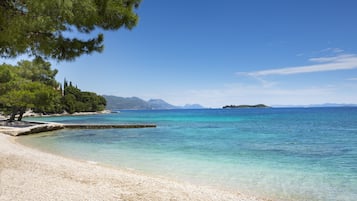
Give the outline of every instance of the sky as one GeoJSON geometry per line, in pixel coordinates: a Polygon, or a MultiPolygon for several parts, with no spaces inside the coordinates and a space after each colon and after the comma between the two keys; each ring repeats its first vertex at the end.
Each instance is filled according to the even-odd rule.
{"type": "Polygon", "coordinates": [[[138,25],[133,30],[104,31],[104,52],[81,56],[73,62],[52,62],[54,68],[59,70],[57,78],[60,82],[65,78],[71,81],[83,90],[95,92],[102,95],[113,95],[125,97],[139,97],[145,100],[152,99],[162,99],[174,105],[200,104],[206,107],[220,107],[233,104],[301,105],[331,103],[357,103],[357,0],[223,0],[219,1],[207,0],[143,0],[137,12],[140,18],[138,25]]]}

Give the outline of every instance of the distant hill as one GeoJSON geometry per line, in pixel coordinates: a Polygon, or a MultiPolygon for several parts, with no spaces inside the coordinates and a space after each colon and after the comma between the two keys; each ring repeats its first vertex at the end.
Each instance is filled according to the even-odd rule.
{"type": "Polygon", "coordinates": [[[157,99],[150,99],[151,100],[147,101],[148,105],[149,103],[150,109],[176,109],[179,107],[170,104],[164,101],[165,100],[157,99]]]}
{"type": "Polygon", "coordinates": [[[103,97],[106,99],[107,103],[106,109],[111,110],[130,109],[137,110],[141,110],[162,109],[195,109],[204,108],[200,105],[196,104],[181,106],[176,106],[172,105],[161,99],[151,99],[148,101],[143,100],[137,97],[123,97],[104,95],[103,97]]]}
{"type": "Polygon", "coordinates": [[[125,97],[110,96],[104,95],[103,97],[105,98],[107,102],[106,109],[110,110],[123,109],[150,109],[150,105],[145,101],[139,98],[135,97],[123,98],[125,97]]]}
{"type": "Polygon", "coordinates": [[[181,107],[183,109],[203,109],[204,107],[198,104],[187,104],[181,107]]]}

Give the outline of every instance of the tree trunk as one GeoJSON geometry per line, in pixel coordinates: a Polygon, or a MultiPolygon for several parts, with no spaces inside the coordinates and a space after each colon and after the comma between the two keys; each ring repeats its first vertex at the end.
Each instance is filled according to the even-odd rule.
{"type": "Polygon", "coordinates": [[[21,121],[23,117],[24,112],[25,114],[26,108],[21,108],[19,112],[21,112],[19,114],[18,121],[21,121]]]}
{"type": "Polygon", "coordinates": [[[12,122],[14,121],[16,116],[18,112],[18,108],[13,108],[9,121],[12,122]]]}

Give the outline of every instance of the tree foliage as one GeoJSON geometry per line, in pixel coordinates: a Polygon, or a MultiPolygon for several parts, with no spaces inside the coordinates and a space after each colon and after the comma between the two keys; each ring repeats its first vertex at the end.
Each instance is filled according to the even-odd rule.
{"type": "Polygon", "coordinates": [[[72,60],[83,54],[88,54],[94,52],[101,52],[103,49],[103,34],[100,33],[93,37],[92,34],[96,29],[105,30],[116,30],[122,27],[130,29],[137,25],[138,17],[134,10],[139,4],[141,0],[0,0],[0,56],[7,58],[15,57],[21,54],[26,54],[37,57],[50,58],[57,60],[72,60]],[[69,36],[72,32],[77,32],[87,34],[93,38],[83,39],[69,36]]]}
{"type": "Polygon", "coordinates": [[[64,88],[63,92],[60,85],[55,79],[58,70],[52,70],[50,63],[38,58],[37,58],[32,61],[21,61],[15,66],[4,64],[0,66],[0,108],[2,112],[10,116],[10,120],[13,121],[18,114],[18,120],[21,120],[23,115],[28,109],[32,109],[36,113],[48,114],[61,113],[65,111],[69,113],[80,112],[92,112],[104,110],[106,105],[106,101],[103,97],[91,92],[83,92],[79,89],[66,81],[64,83],[64,88]]]}
{"type": "Polygon", "coordinates": [[[19,65],[18,72],[19,76],[25,79],[30,80],[33,82],[40,82],[52,87],[57,88],[59,87],[59,83],[55,80],[55,77],[58,72],[57,68],[53,70],[51,68],[51,64],[48,62],[43,62],[41,58],[37,58],[32,61],[27,61],[27,60],[19,62],[18,65],[19,65]]]}
{"type": "Polygon", "coordinates": [[[0,66],[0,107],[5,114],[11,114],[10,120],[14,120],[15,116],[19,114],[19,120],[21,120],[24,113],[27,109],[35,109],[42,112],[49,112],[53,113],[61,110],[60,104],[61,93],[58,89],[60,84],[55,79],[55,75],[57,74],[57,70],[51,70],[50,63],[46,62],[38,58],[31,61],[25,61],[19,62],[17,66],[13,66],[5,64],[0,66]]]}
{"type": "Polygon", "coordinates": [[[70,83],[69,85],[65,79],[64,86],[64,95],[62,99],[63,106],[65,110],[69,113],[80,112],[91,112],[100,111],[104,110],[106,105],[106,101],[104,97],[100,96],[95,93],[91,92],[84,92],[79,89],[75,87],[70,83]]]}

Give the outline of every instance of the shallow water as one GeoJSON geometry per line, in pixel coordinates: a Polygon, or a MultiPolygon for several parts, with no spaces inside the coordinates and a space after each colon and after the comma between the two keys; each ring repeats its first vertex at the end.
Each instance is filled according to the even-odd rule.
{"type": "Polygon", "coordinates": [[[130,129],[87,130],[63,130],[20,138],[21,142],[55,153],[85,160],[96,161],[121,167],[134,169],[148,174],[173,178],[198,184],[236,191],[276,200],[313,200],[320,201],[339,200],[351,201],[357,199],[357,108],[266,108],[262,109],[232,109],[180,110],[125,111],[115,114],[43,118],[30,120],[53,121],[67,123],[101,123],[105,124],[138,123],[150,123],[157,124],[158,128],[130,129]]]}

